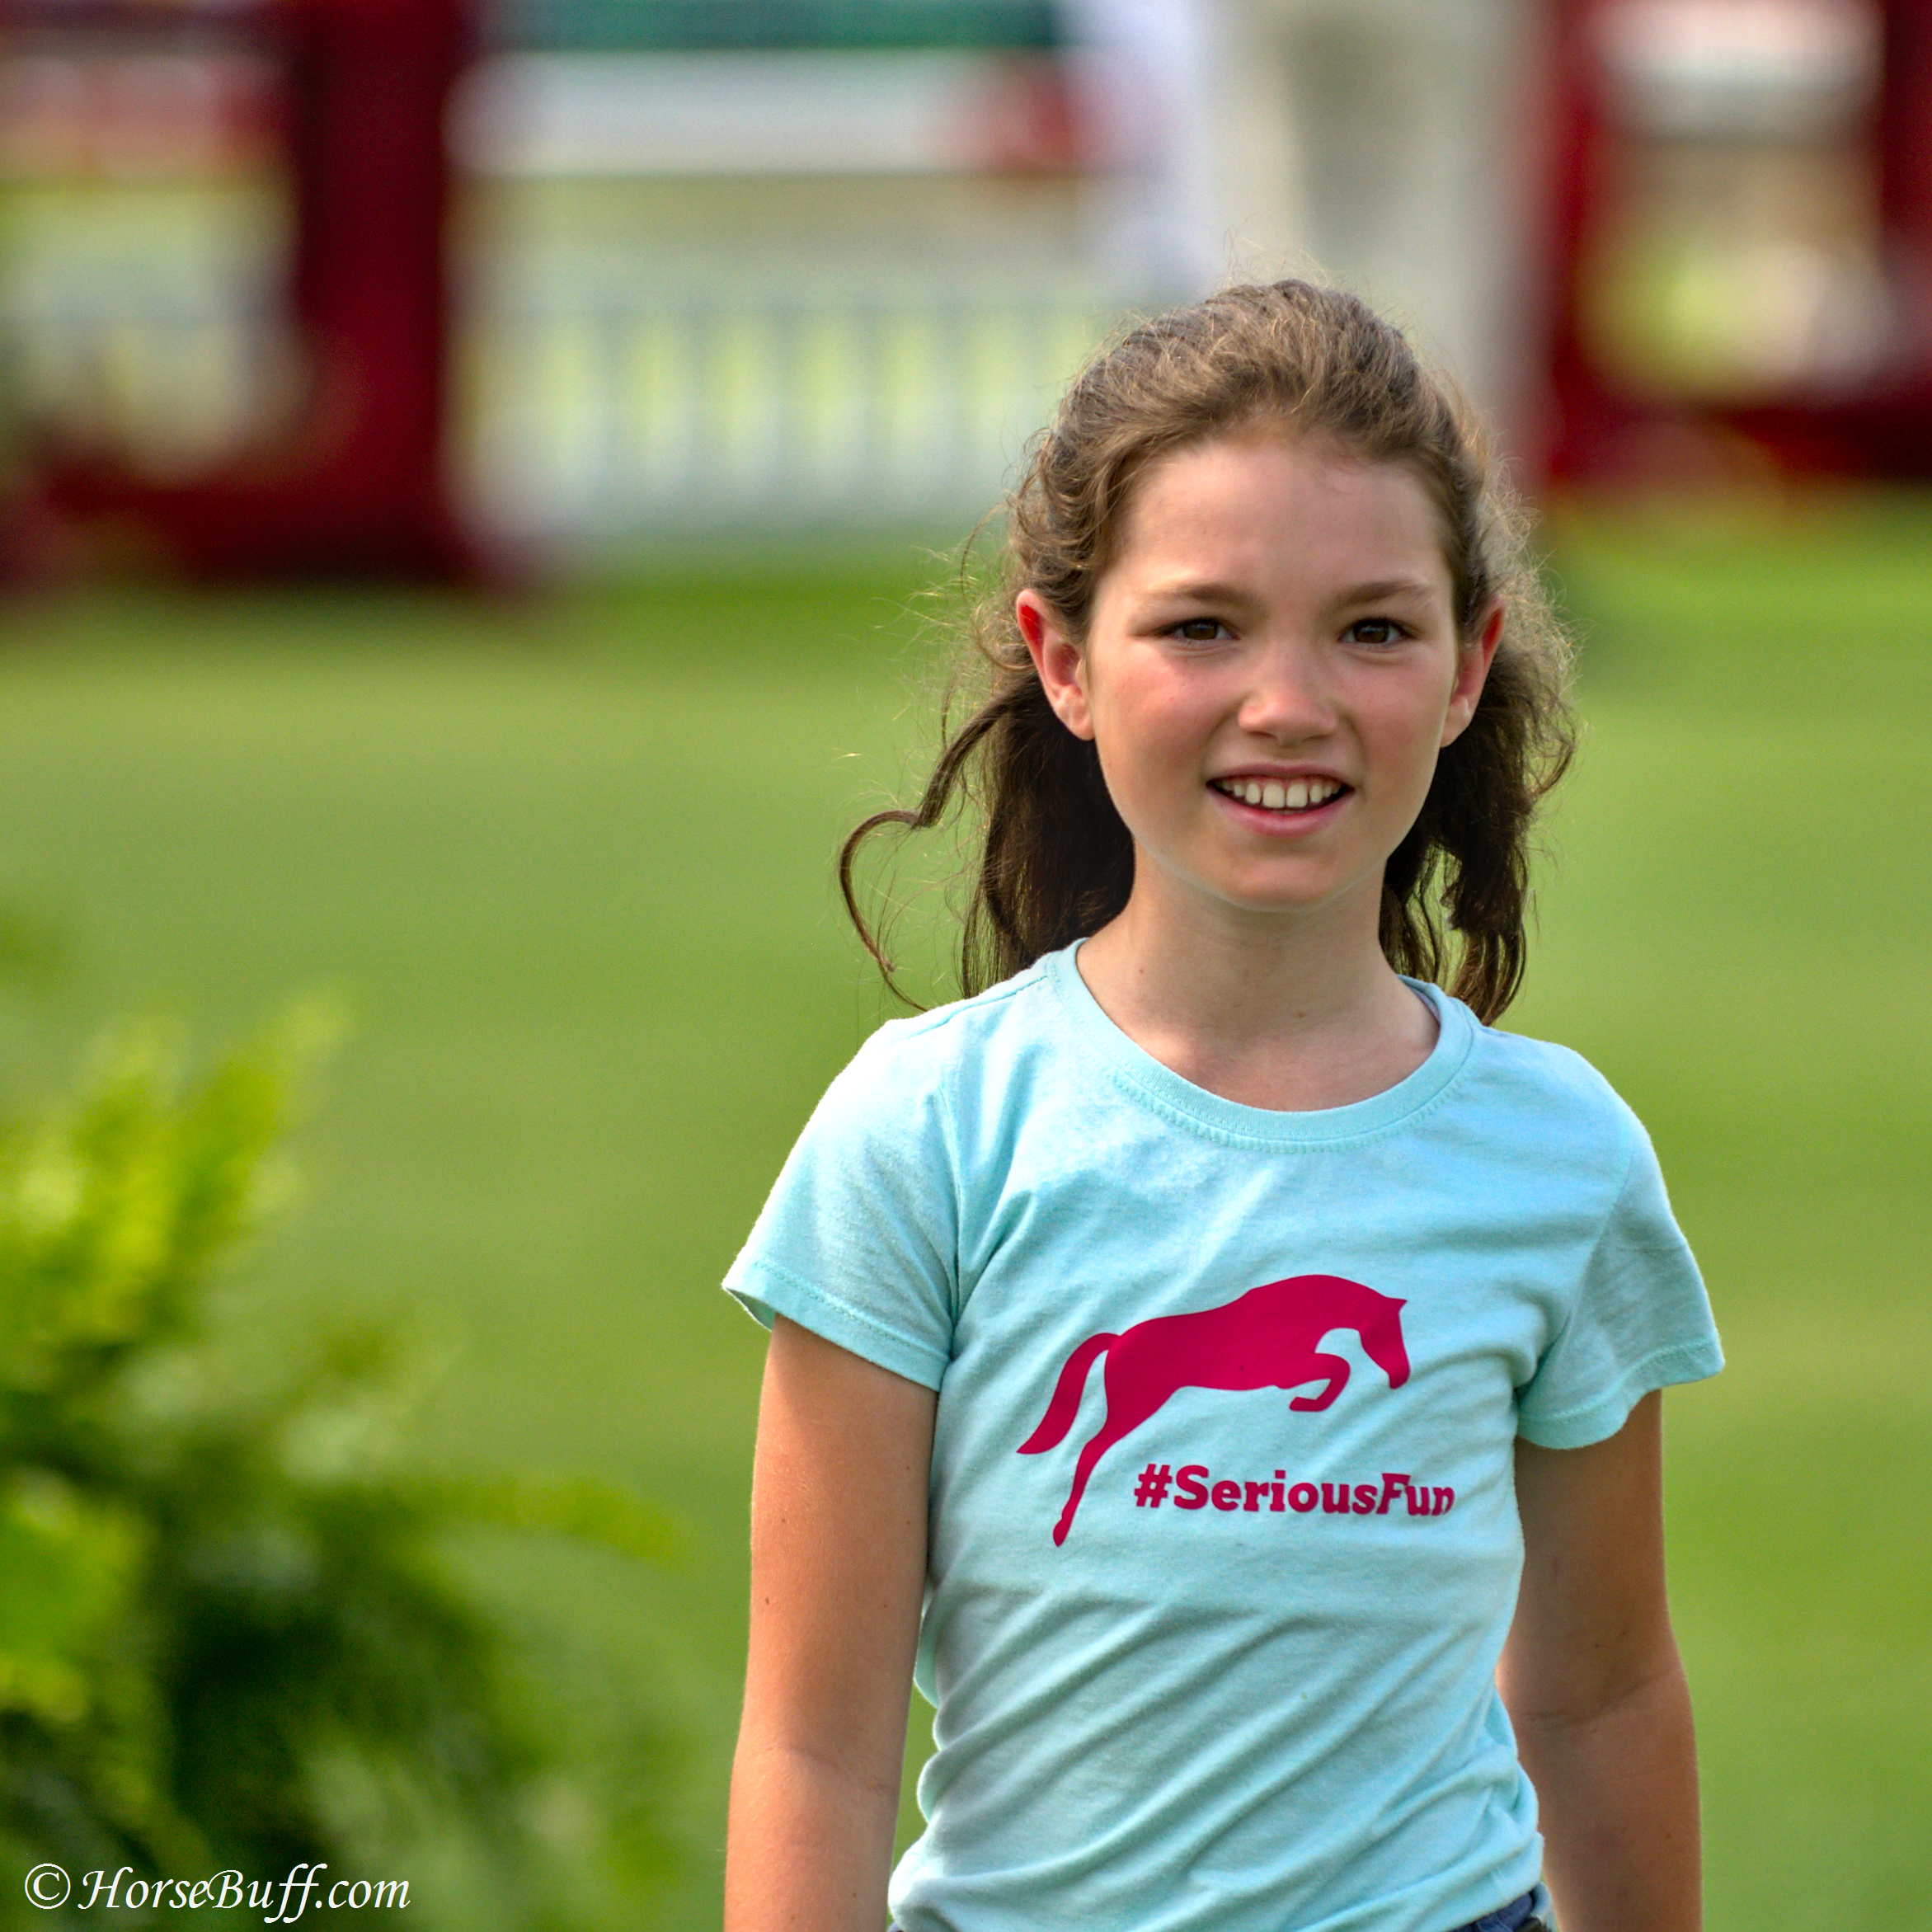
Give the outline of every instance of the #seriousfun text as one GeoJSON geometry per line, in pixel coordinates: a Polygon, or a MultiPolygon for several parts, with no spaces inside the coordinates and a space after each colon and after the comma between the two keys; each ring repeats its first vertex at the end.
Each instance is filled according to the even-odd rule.
{"type": "Polygon", "coordinates": [[[1446,1515],[1455,1502],[1452,1487],[1417,1484],[1407,1473],[1384,1471],[1380,1483],[1287,1483],[1285,1470],[1275,1469],[1272,1480],[1214,1479],[1207,1465],[1190,1463],[1178,1469],[1149,1461],[1140,1473],[1133,1492],[1135,1507],[1156,1509],[1169,1498],[1177,1511],[1198,1511],[1210,1507],[1224,1512],[1311,1513],[1318,1509],[1328,1515],[1386,1515],[1398,1498],[1406,1500],[1406,1514],[1417,1518],[1446,1515]]]}

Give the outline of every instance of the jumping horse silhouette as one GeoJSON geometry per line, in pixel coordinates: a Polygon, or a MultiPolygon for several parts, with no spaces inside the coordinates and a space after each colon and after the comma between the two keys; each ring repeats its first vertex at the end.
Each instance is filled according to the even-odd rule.
{"type": "Polygon", "coordinates": [[[1318,1344],[1331,1330],[1351,1329],[1396,1389],[1411,1373],[1398,1313],[1405,1304],[1346,1277],[1306,1274],[1257,1286],[1220,1307],[1149,1319],[1121,1333],[1094,1334],[1078,1346],[1065,1361],[1042,1420],[1018,1452],[1032,1455],[1052,1449],[1064,1439],[1077,1417],[1088,1370],[1097,1355],[1107,1354],[1103,1382],[1107,1408],[1101,1427],[1080,1451],[1068,1499],[1052,1535],[1055,1545],[1063,1544],[1092,1472],[1106,1451],[1149,1418],[1183,1386],[1233,1390],[1293,1388],[1319,1380],[1326,1384],[1319,1393],[1291,1398],[1294,1411],[1320,1411],[1332,1404],[1351,1377],[1347,1359],[1319,1350],[1318,1344]]]}

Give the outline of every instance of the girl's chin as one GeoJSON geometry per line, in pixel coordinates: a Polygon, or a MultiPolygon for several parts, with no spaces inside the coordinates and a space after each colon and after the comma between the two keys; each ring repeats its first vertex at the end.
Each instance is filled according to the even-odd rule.
{"type": "Polygon", "coordinates": [[[1180,897],[1192,900],[1200,913],[1242,925],[1276,923],[1293,926],[1311,919],[1330,920],[1346,915],[1358,901],[1367,905],[1363,918],[1372,924],[1380,915],[1380,875],[1370,879],[1341,877],[1324,867],[1308,867],[1290,878],[1262,868],[1205,868],[1173,881],[1180,897]]]}

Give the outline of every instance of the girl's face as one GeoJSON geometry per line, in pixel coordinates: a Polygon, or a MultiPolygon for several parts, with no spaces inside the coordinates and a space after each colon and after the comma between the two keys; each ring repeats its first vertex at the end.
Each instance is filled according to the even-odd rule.
{"type": "Polygon", "coordinates": [[[1502,629],[1500,607],[1468,645],[1459,642],[1436,515],[1422,482],[1406,467],[1360,461],[1333,443],[1259,435],[1212,440],[1163,458],[1140,478],[1116,557],[1100,579],[1086,640],[1075,644],[1035,592],[1020,593],[1018,618],[1055,712],[1069,730],[1095,742],[1110,794],[1136,844],[1135,898],[1151,892],[1260,916],[1352,911],[1375,928],[1384,863],[1418,816],[1441,748],[1468,726],[1502,629]]]}

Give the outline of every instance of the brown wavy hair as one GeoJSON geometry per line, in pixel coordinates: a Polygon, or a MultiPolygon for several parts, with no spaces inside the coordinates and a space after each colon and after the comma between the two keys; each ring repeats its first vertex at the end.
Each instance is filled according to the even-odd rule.
{"type": "Polygon", "coordinates": [[[1164,456],[1220,436],[1271,432],[1333,439],[1360,459],[1405,465],[1423,482],[1439,515],[1459,637],[1470,643],[1495,599],[1505,611],[1502,640],[1469,726],[1443,750],[1419,816],[1385,866],[1380,942],[1398,971],[1446,985],[1487,1022],[1502,1014],[1525,973],[1530,833],[1537,803],[1563,773],[1575,746],[1566,700],[1569,642],[1524,551],[1527,523],[1479,424],[1451,382],[1422,362],[1398,331],[1344,290],[1287,280],[1228,288],[1199,303],[1139,323],[1096,355],[1073,383],[1006,504],[1004,565],[972,609],[967,665],[980,674],[971,714],[952,729],[952,702],[942,712],[942,748],[916,807],[875,812],[848,834],[839,857],[839,881],[853,924],[894,992],[893,966],[858,902],[853,864],[866,840],[883,828],[930,829],[961,799],[977,806],[979,826],[958,956],[960,988],[968,995],[1106,924],[1126,906],[1135,875],[1132,840],[1107,792],[1094,745],[1065,729],[1051,707],[1013,613],[1018,590],[1035,590],[1076,642],[1084,639],[1098,582],[1116,553],[1138,479],[1164,456]]]}

